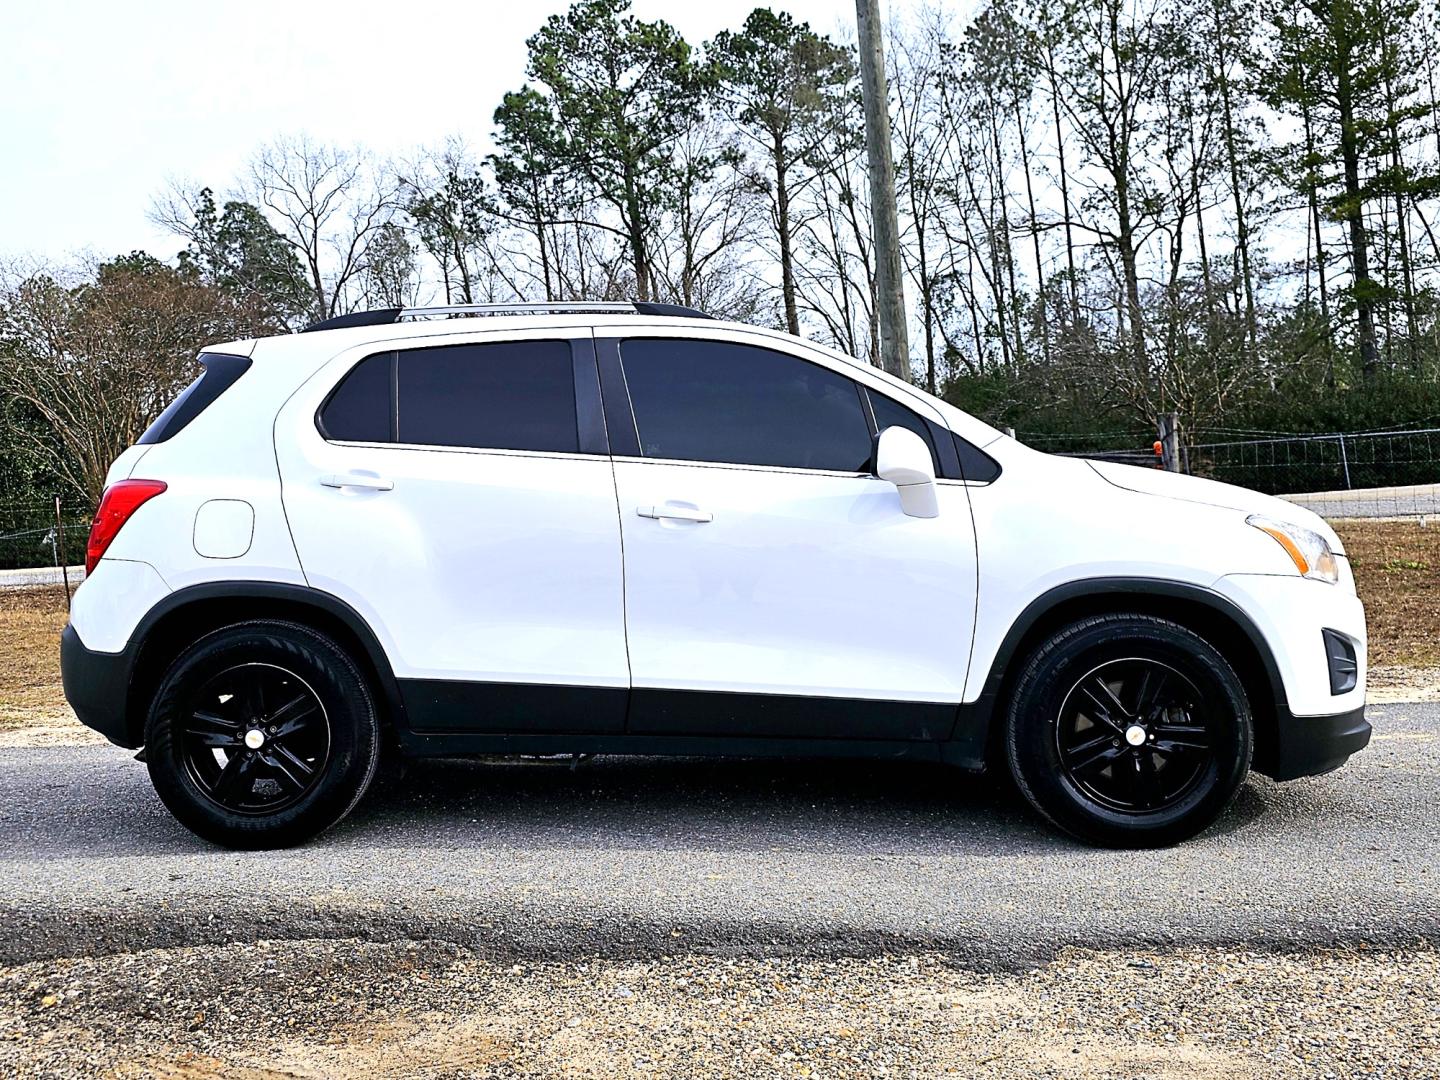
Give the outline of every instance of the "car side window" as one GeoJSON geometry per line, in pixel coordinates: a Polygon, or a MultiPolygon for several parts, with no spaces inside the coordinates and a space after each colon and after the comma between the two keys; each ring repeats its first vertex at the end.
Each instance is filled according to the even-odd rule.
{"type": "Polygon", "coordinates": [[[347,375],[320,410],[321,431],[330,439],[486,449],[574,452],[578,450],[574,376],[570,345],[563,341],[524,341],[445,346],[385,353],[366,358],[347,375]]]}
{"type": "Polygon", "coordinates": [[[352,442],[392,442],[396,440],[394,420],[392,389],[394,354],[387,352],[365,358],[346,375],[321,408],[318,419],[321,432],[329,439],[352,442]]]}
{"type": "Polygon", "coordinates": [[[871,432],[856,383],[828,369],[775,350],[743,344],[687,339],[635,338],[622,342],[621,355],[644,457],[850,472],[865,471],[871,455],[871,432]]]}
{"type": "Polygon", "coordinates": [[[569,343],[561,341],[518,341],[409,350],[398,353],[398,395],[399,439],[401,443],[477,448],[562,452],[578,452],[573,368],[569,343]]]}
{"type": "Polygon", "coordinates": [[[946,476],[946,470],[937,449],[930,425],[917,414],[908,408],[881,394],[871,391],[868,396],[874,413],[877,433],[895,425],[910,430],[922,438],[930,450],[933,466],[937,476],[946,476]]]}

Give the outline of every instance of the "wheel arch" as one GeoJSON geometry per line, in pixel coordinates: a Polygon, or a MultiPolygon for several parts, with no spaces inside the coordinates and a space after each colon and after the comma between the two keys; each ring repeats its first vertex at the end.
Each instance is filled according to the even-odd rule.
{"type": "Polygon", "coordinates": [[[1279,714],[1288,707],[1282,680],[1271,649],[1257,626],[1242,609],[1224,596],[1200,585],[1140,578],[1093,578],[1068,583],[1047,591],[1026,606],[1006,634],[990,666],[983,689],[976,703],[986,720],[985,762],[988,769],[1001,759],[996,756],[1002,747],[1004,707],[1024,660],[1056,630],[1080,619],[1101,614],[1140,614],[1168,619],[1196,633],[1219,651],[1240,677],[1251,707],[1255,738],[1254,769],[1267,773],[1273,770],[1277,755],[1279,714]]]}
{"type": "Polygon", "coordinates": [[[404,725],[404,707],[394,672],[380,642],[363,617],[349,605],[333,595],[312,588],[275,583],[238,581],[208,583],[184,588],[169,595],[146,614],[131,640],[137,644],[127,686],[126,715],[134,745],[140,745],[149,705],[163,675],[180,652],[210,632],[241,622],[259,619],[281,620],[301,624],[329,636],[349,652],[368,679],[382,707],[382,722],[393,730],[404,725]]]}

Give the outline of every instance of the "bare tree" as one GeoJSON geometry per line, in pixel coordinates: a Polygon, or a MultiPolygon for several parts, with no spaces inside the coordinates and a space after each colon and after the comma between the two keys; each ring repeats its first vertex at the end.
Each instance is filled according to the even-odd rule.
{"type": "Polygon", "coordinates": [[[251,159],[245,192],[248,198],[266,210],[283,238],[295,251],[305,269],[312,292],[315,318],[326,318],[349,309],[360,297],[355,286],[367,264],[368,250],[383,225],[390,221],[397,207],[397,184],[387,167],[376,162],[368,153],[312,142],[306,135],[280,139],[261,148],[251,159]]]}

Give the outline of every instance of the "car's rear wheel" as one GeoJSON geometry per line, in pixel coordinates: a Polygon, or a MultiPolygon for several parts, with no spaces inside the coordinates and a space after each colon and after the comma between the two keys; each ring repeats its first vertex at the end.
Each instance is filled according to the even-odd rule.
{"type": "Polygon", "coordinates": [[[300,843],[340,820],[357,804],[373,779],[380,746],[379,720],[368,683],[350,656],[332,640],[308,627],[283,622],[259,621],[240,624],[208,635],[184,652],[167,671],[155,696],[146,725],[146,761],[157,793],[176,818],[199,836],[237,849],[282,847],[300,843]]]}
{"type": "Polygon", "coordinates": [[[1060,630],[1031,654],[1017,679],[1006,719],[1006,749],[1011,770],[1023,795],[1036,811],[1057,827],[1087,842],[1114,847],[1159,847],[1184,840],[1209,826],[1227,806],[1248,772],[1253,748],[1252,722],[1244,687],[1225,657],[1197,634],[1169,620],[1139,615],[1109,615],[1084,619],[1060,630]]]}

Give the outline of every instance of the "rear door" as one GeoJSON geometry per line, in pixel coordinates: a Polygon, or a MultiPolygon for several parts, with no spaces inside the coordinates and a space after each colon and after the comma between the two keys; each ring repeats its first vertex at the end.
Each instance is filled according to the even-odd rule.
{"type": "Polygon", "coordinates": [[[423,339],[353,350],[338,357],[288,402],[277,420],[276,442],[286,511],[308,584],[343,599],[369,622],[383,643],[399,678],[411,726],[419,729],[519,733],[623,731],[628,681],[624,636],[621,549],[611,463],[606,450],[592,340],[587,329],[524,335],[470,335],[460,343],[423,339]]]}
{"type": "Polygon", "coordinates": [[[615,466],[626,571],[627,625],[633,684],[630,731],[674,734],[917,739],[948,737],[963,690],[973,626],[977,567],[967,492],[960,482],[939,485],[940,516],[930,520],[903,514],[897,490],[871,473],[875,403],[891,424],[916,427],[935,449],[938,425],[893,402],[878,399],[848,374],[753,341],[639,336],[597,341],[615,466]],[[633,418],[620,415],[619,400],[633,405],[633,418]]]}

